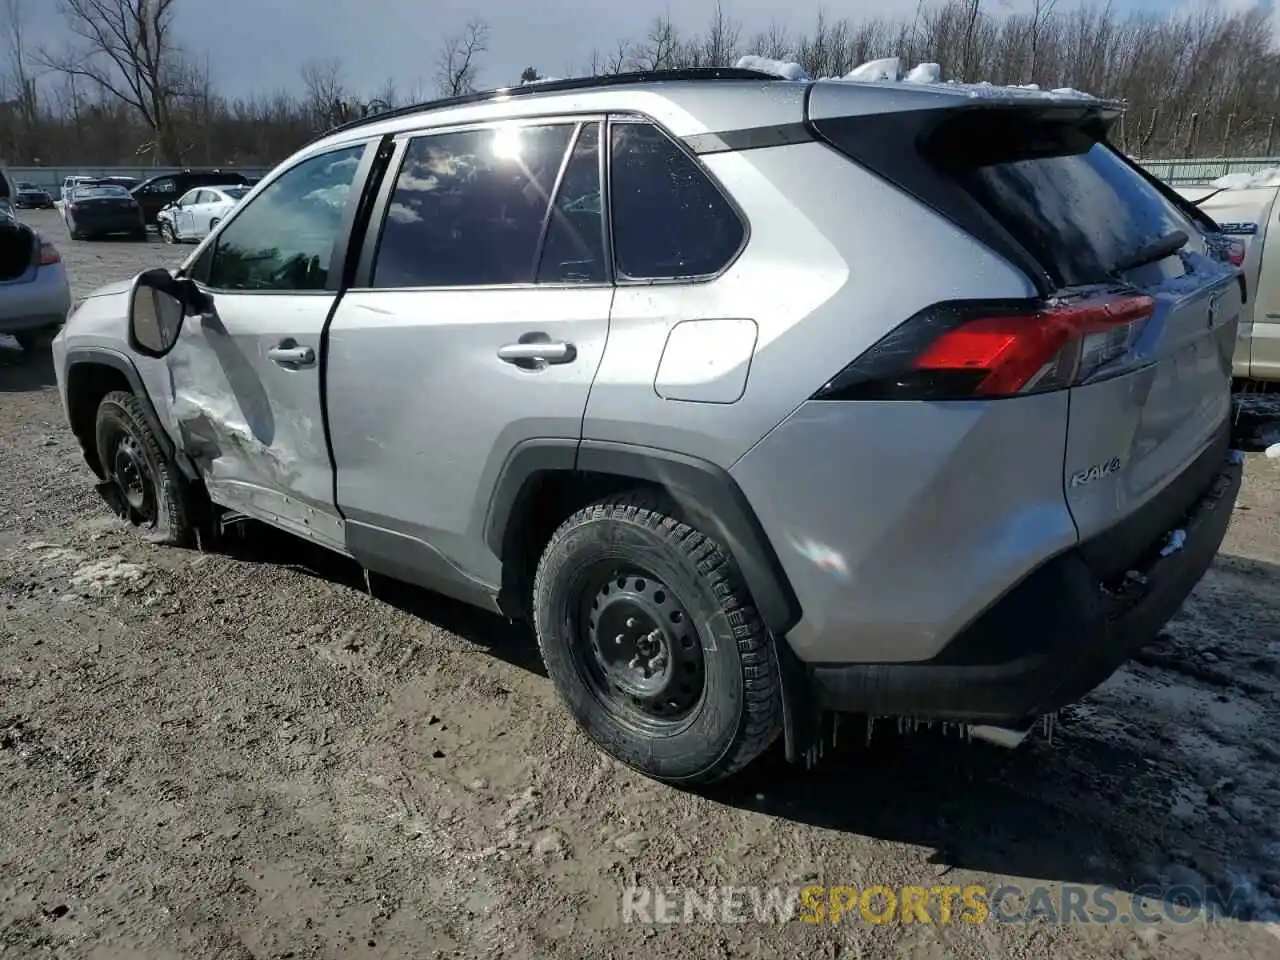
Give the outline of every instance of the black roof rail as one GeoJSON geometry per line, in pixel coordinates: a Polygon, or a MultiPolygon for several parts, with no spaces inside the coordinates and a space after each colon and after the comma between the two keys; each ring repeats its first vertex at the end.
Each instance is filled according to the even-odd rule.
{"type": "Polygon", "coordinates": [[[782,80],[778,75],[759,71],[739,68],[701,67],[650,71],[639,71],[600,76],[534,82],[408,105],[350,120],[327,130],[309,142],[313,143],[336,133],[358,128],[384,120],[413,115],[423,112],[485,102],[504,97],[598,89],[632,84],[705,80],[782,80]]]}

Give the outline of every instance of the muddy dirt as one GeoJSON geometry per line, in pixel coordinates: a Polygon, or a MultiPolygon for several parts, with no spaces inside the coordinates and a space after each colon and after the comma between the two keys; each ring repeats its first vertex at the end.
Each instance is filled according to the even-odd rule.
{"type": "MultiPolygon", "coordinates": [[[[848,742],[811,772],[769,758],[740,782],[696,795],[657,785],[600,756],[560,710],[528,636],[497,619],[376,577],[370,597],[358,568],[258,526],[206,553],[149,546],[105,511],[61,414],[49,361],[0,346],[0,956],[4,958],[633,957],[1280,957],[1280,523],[1280,463],[1249,454],[1245,488],[1220,558],[1161,642],[1061,719],[1052,742],[1039,738],[1012,752],[929,733],[901,735],[880,725],[870,747],[848,742]],[[841,885],[996,886],[1114,886],[1120,903],[1146,883],[1235,892],[1238,920],[1143,923],[868,923],[854,912],[837,925],[718,920],[665,924],[623,921],[623,888],[841,885]]],[[[156,244],[71,243],[51,214],[31,216],[63,249],[77,292],[183,254],[156,244]]]]}

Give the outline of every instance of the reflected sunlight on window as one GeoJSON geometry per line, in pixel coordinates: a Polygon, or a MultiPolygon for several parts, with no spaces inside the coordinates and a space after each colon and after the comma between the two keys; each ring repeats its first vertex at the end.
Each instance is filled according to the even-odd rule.
{"type": "Polygon", "coordinates": [[[512,127],[506,127],[496,130],[491,142],[491,152],[497,160],[517,161],[521,158],[522,144],[522,132],[520,128],[512,127]]]}

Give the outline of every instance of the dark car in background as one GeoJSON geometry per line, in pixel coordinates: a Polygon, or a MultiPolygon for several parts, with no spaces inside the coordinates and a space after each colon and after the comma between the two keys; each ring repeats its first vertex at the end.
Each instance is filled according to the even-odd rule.
{"type": "Polygon", "coordinates": [[[51,209],[55,206],[52,194],[35,184],[28,181],[18,181],[16,185],[16,193],[13,204],[18,209],[51,209]]]}
{"type": "Polygon", "coordinates": [[[127,234],[137,240],[146,240],[146,225],[142,207],[126,187],[117,184],[95,180],[77,184],[64,205],[62,213],[72,240],[80,240],[112,234],[127,234]]]}
{"type": "Polygon", "coordinates": [[[147,224],[155,224],[158,212],[194,187],[211,186],[242,185],[246,183],[246,179],[242,174],[217,170],[188,170],[163,174],[149,179],[132,189],[132,195],[142,208],[147,224]]]}

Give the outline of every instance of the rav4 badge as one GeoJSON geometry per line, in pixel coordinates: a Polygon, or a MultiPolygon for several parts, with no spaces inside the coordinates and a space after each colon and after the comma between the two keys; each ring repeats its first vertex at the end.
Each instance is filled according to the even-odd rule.
{"type": "Polygon", "coordinates": [[[1076,487],[1086,485],[1114,474],[1119,471],[1121,464],[1121,459],[1117,456],[1103,463],[1093,465],[1086,469],[1078,471],[1072,474],[1070,480],[1070,487],[1076,487]]]}

